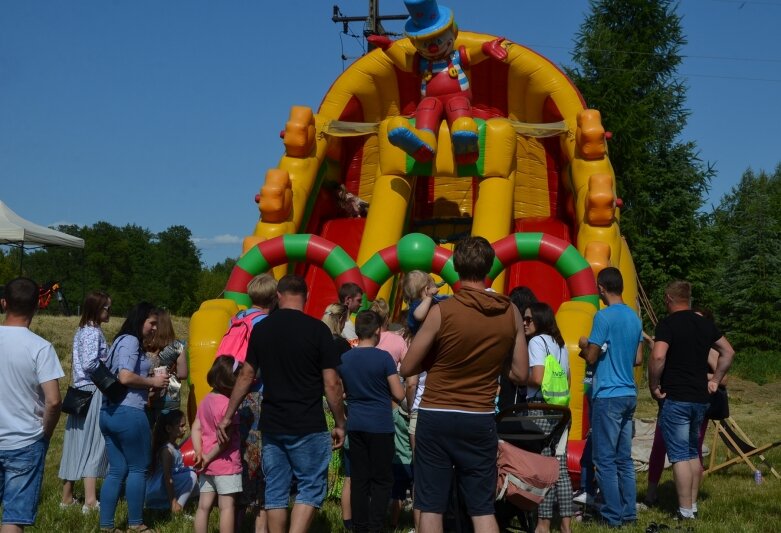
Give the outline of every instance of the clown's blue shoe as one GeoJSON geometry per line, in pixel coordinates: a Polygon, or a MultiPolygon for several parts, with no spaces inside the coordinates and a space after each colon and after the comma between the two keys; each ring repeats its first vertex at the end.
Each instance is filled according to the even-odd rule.
{"type": "Polygon", "coordinates": [[[388,138],[391,143],[401,149],[412,157],[417,161],[423,163],[430,162],[434,157],[436,152],[434,134],[426,130],[413,131],[413,129],[408,127],[397,127],[390,129],[388,134],[388,138]],[[422,137],[430,137],[430,142],[426,142],[422,137]]]}

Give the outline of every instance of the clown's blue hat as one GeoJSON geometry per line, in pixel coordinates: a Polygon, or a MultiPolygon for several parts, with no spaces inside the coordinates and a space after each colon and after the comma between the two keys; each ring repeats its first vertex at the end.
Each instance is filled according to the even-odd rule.
{"type": "Polygon", "coordinates": [[[445,29],[453,23],[453,13],[451,9],[438,5],[436,0],[405,0],[405,5],[409,12],[410,16],[405,25],[405,32],[408,37],[419,39],[436,34],[445,29]]]}

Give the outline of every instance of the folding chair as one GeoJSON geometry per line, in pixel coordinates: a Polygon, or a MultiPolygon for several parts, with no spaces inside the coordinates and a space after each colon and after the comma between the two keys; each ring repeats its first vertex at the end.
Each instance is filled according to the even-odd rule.
{"type": "Polygon", "coordinates": [[[760,463],[764,463],[777,479],[781,479],[780,475],[765,457],[764,453],[780,445],[781,441],[776,441],[770,444],[759,446],[755,445],[733,418],[728,417],[723,420],[712,420],[715,431],[708,468],[703,473],[708,474],[743,461],[753,472],[759,469],[752,463],[752,458],[759,459],[760,463]],[[716,464],[716,450],[720,439],[727,448],[727,459],[723,462],[716,464]],[[729,456],[735,454],[734,458],[729,456]]]}

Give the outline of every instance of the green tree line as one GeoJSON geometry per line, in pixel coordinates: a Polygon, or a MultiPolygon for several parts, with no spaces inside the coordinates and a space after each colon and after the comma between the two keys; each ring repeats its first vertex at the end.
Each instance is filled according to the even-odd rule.
{"type": "Polygon", "coordinates": [[[82,299],[82,294],[95,289],[107,291],[111,296],[115,314],[123,314],[136,303],[144,300],[169,309],[176,315],[191,315],[202,301],[219,296],[235,261],[229,260],[209,268],[201,264],[200,253],[192,241],[190,230],[183,226],[172,226],[157,234],[137,225],[115,226],[106,222],[98,222],[91,226],[59,226],[58,230],[83,238],[85,242],[84,250],[62,247],[54,247],[25,252],[24,257],[19,257],[20,250],[15,248],[0,255],[0,283],[17,276],[21,265],[22,273],[42,285],[48,282],[59,282],[70,309],[75,312],[82,299]]]}

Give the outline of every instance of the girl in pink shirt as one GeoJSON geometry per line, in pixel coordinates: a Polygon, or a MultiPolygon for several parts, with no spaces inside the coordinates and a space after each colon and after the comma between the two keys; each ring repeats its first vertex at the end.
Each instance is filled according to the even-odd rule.
{"type": "Polygon", "coordinates": [[[213,389],[199,404],[197,415],[192,427],[192,440],[195,453],[195,466],[200,472],[200,498],[195,518],[194,527],[196,533],[207,533],[209,515],[216,499],[220,512],[220,533],[230,533],[234,532],[235,516],[235,499],[237,494],[242,492],[242,472],[239,435],[237,430],[239,422],[237,413],[230,427],[230,441],[220,445],[217,438],[217,426],[225,414],[240,365],[234,370],[235,358],[226,354],[217,357],[207,375],[207,382],[213,389]]]}

